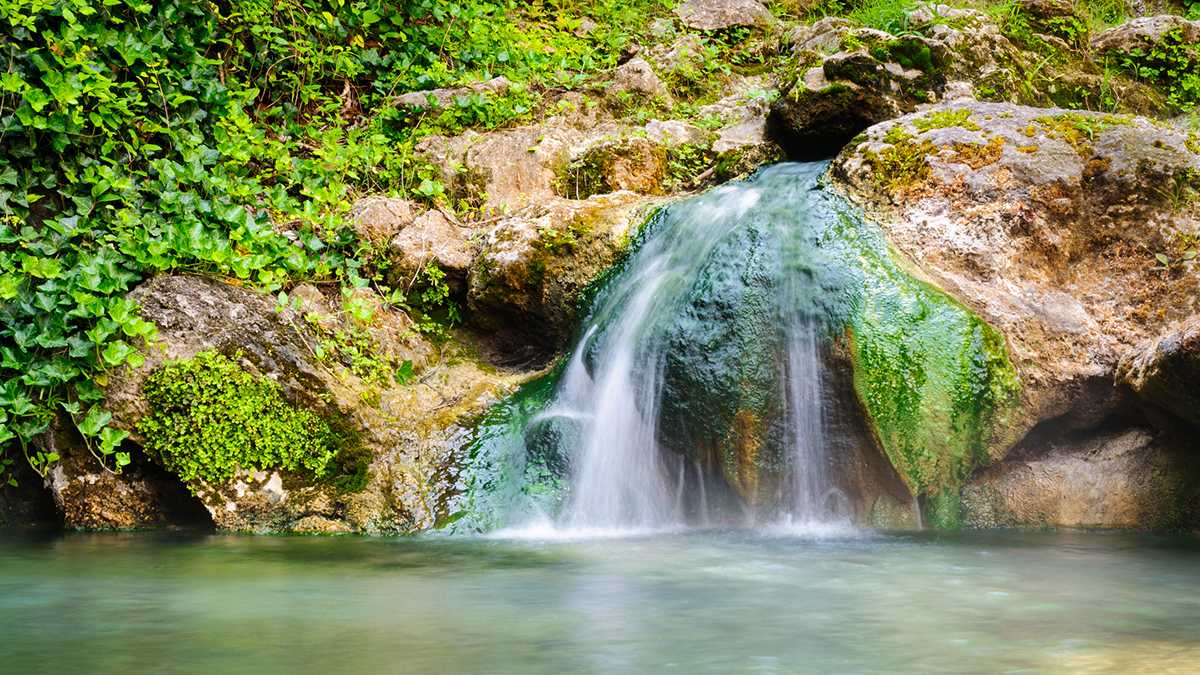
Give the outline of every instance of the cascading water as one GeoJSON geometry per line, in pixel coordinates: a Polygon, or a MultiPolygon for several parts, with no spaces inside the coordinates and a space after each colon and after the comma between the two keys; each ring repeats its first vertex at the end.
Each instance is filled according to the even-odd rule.
{"type": "MultiPolygon", "coordinates": [[[[820,348],[823,331],[812,258],[815,245],[806,227],[808,197],[824,164],[772,168],[753,182],[724,186],[666,211],[652,226],[640,248],[596,299],[583,336],[574,350],[552,402],[529,426],[552,424],[570,431],[557,434],[569,463],[570,486],[566,505],[555,524],[573,530],[657,529],[708,521],[717,500],[709,500],[705,490],[713,467],[663,447],[663,397],[668,394],[663,375],[675,351],[686,350],[691,337],[675,328],[683,316],[700,323],[722,321],[717,309],[708,317],[714,268],[739,266],[744,236],[760,249],[760,284],[768,299],[759,309],[774,315],[758,318],[757,332],[775,332],[763,344],[774,345],[768,364],[782,400],[782,454],[793,478],[778,488],[787,493],[780,515],[795,525],[828,522],[838,492],[831,487],[825,469],[820,348]]],[[[673,401],[673,408],[687,407],[689,400],[673,401]]]]}

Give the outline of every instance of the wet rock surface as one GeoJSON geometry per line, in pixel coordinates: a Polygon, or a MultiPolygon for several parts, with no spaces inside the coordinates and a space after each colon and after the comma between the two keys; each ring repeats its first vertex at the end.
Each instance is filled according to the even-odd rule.
{"type": "Polygon", "coordinates": [[[1062,527],[1185,530],[1200,526],[1200,459],[1186,441],[1143,427],[1131,427],[1094,435],[1078,440],[1062,440],[1037,449],[1031,458],[1006,460],[981,472],[963,488],[962,498],[967,525],[974,527],[1062,527]]]}

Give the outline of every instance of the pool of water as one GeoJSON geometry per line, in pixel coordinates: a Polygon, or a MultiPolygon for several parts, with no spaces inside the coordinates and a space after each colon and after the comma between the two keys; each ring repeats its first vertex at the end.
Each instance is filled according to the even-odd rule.
{"type": "Polygon", "coordinates": [[[943,672],[1200,672],[1200,541],[1187,539],[1091,534],[927,534],[844,536],[816,539],[779,532],[679,532],[590,540],[317,538],[133,534],[0,535],[0,672],[182,673],[435,672],[924,673],[943,672]]]}

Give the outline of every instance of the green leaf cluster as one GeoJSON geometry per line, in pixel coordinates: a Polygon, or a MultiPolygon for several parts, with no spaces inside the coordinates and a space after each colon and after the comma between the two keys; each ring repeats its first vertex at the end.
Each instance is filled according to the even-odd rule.
{"type": "Polygon", "coordinates": [[[190,485],[200,482],[221,483],[230,480],[237,470],[281,470],[318,478],[327,476],[345,441],[321,416],[287,403],[277,383],[245,371],[232,359],[215,352],[203,352],[190,360],[168,363],[148,377],[142,388],[151,412],[139,422],[138,431],[145,438],[145,452],[190,485]]]}
{"type": "Polygon", "coordinates": [[[1138,79],[1160,86],[1165,90],[1170,105],[1178,110],[1186,112],[1195,108],[1200,102],[1200,45],[1186,41],[1181,30],[1177,29],[1165,34],[1161,41],[1148,48],[1135,48],[1117,55],[1117,65],[1138,79]]]}
{"type": "MultiPolygon", "coordinates": [[[[41,472],[54,461],[31,450],[31,442],[63,411],[79,424],[101,400],[108,370],[141,363],[140,351],[156,332],[124,295],[141,280],[160,272],[185,272],[222,276],[274,292],[302,278],[362,286],[387,278],[380,262],[363,254],[346,218],[351,199],[358,193],[385,191],[432,201],[447,198],[436,169],[419,159],[414,147],[422,137],[476,126],[492,128],[524,118],[547,88],[576,88],[594,71],[615,66],[622,49],[648,29],[646,17],[665,10],[666,0],[533,0],[162,0],[0,0],[0,397],[0,481],[18,450],[41,472]],[[406,91],[471,83],[504,74],[516,84],[502,95],[463,95],[442,111],[400,110],[393,99],[406,91]]],[[[104,424],[92,437],[94,452],[116,470],[128,459],[104,424]]],[[[444,285],[432,276],[418,291],[435,304],[444,285]]]]}

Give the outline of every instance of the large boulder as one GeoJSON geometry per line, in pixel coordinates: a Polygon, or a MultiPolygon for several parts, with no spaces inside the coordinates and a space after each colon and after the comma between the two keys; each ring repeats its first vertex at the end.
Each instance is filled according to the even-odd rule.
{"type": "MultiPolygon", "coordinates": [[[[1019,401],[1010,412],[995,418],[996,429],[975,463],[1000,462],[1016,442],[1041,421],[1054,420],[1063,433],[1095,427],[1124,408],[1126,395],[1113,385],[1119,362],[1130,349],[1200,311],[1200,271],[1183,256],[1200,231],[1195,195],[1200,188],[1200,156],[1184,131],[1143,118],[973,102],[946,103],[871,128],[842,152],[833,165],[834,184],[882,225],[889,242],[913,273],[942,289],[1000,332],[1021,384],[1019,401]],[[1173,262],[1167,270],[1158,260],[1157,251],[1173,262]]],[[[913,478],[907,454],[894,452],[883,442],[902,474],[913,478]]],[[[936,457],[943,449],[931,446],[920,451],[936,457]]]]}
{"type": "Polygon", "coordinates": [[[794,30],[787,39],[791,49],[791,64],[786,68],[779,98],[771,106],[771,121],[779,137],[794,154],[802,156],[829,156],[866,127],[914,111],[917,106],[960,95],[965,81],[967,91],[985,86],[998,95],[1014,89],[1011,72],[1023,63],[1020,51],[1003,36],[994,22],[981,12],[922,4],[908,15],[908,30],[899,35],[854,25],[846,19],[830,17],[794,30]]]}
{"type": "Polygon", "coordinates": [[[983,470],[964,487],[962,497],[966,525],[979,528],[1023,526],[1147,529],[1200,529],[1200,456],[1179,440],[1144,428],[1135,427],[1101,434],[1081,440],[1056,443],[1050,447],[1030,448],[1032,457],[1009,459],[983,470]]]}
{"type": "Polygon", "coordinates": [[[1120,365],[1120,378],[1146,401],[1200,428],[1200,316],[1193,316],[1178,327],[1161,336],[1150,338],[1127,353],[1120,365]]]}
{"type": "Polygon", "coordinates": [[[1135,51],[1148,52],[1162,43],[1169,34],[1177,34],[1182,43],[1200,45],[1200,21],[1190,21],[1180,16],[1169,14],[1135,18],[1127,22],[1102,32],[1094,37],[1091,42],[1092,49],[1101,54],[1122,54],[1135,51]]]}
{"type": "Polygon", "coordinates": [[[201,506],[218,529],[232,531],[359,531],[406,532],[429,527],[446,514],[440,510],[454,487],[452,457],[461,442],[463,424],[482,413],[522,376],[498,372],[452,352],[439,355],[415,333],[407,318],[367,292],[329,297],[313,286],[296,288],[289,303],[279,306],[275,298],[215,280],[188,276],[158,276],[138,287],[130,296],[159,328],[159,337],[141,366],[110,375],[104,404],[114,413],[113,424],[132,433],[127,447],[136,461],[117,475],[101,468],[75,436],[61,428],[41,441],[63,458],[48,481],[68,526],[125,528],[179,521],[178,512],[194,513],[201,506]],[[228,479],[214,482],[200,477],[183,480],[163,470],[159,458],[138,448],[165,447],[175,436],[173,430],[145,426],[144,421],[161,408],[147,393],[147,381],[173,364],[190,363],[216,352],[255,382],[263,382],[283,400],[274,409],[303,411],[326,421],[337,433],[339,451],[330,468],[332,480],[316,480],[303,471],[268,466],[235,467],[228,479]]]}

